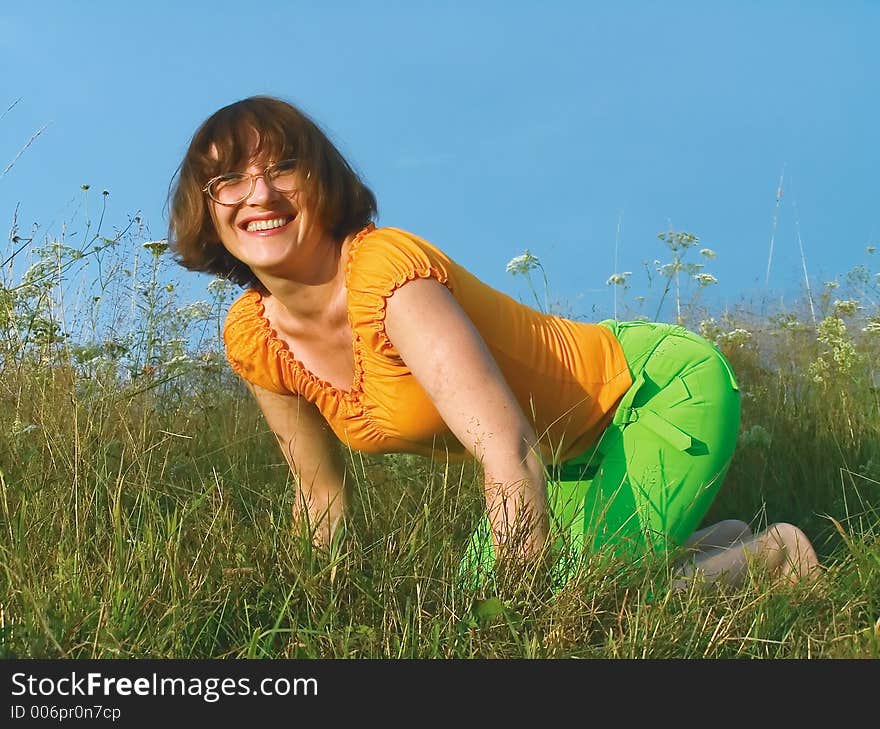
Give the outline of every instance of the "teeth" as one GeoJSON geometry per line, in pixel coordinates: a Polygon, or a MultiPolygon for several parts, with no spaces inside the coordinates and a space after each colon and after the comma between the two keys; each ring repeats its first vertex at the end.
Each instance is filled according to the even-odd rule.
{"type": "Polygon", "coordinates": [[[248,224],[246,229],[250,232],[277,228],[283,226],[291,219],[287,217],[274,218],[276,219],[252,221],[248,224]]]}

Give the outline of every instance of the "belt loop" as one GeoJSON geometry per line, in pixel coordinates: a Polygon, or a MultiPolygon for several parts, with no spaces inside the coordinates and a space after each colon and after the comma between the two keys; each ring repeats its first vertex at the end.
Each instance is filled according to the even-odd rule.
{"type": "Polygon", "coordinates": [[[612,420],[613,424],[621,426],[634,422],[638,419],[638,410],[632,407],[632,403],[636,395],[646,381],[646,376],[643,368],[637,375],[629,389],[625,392],[618,405],[612,420]]]}
{"type": "Polygon", "coordinates": [[[619,406],[616,412],[613,421],[617,426],[624,426],[632,423],[638,421],[638,409],[636,408],[619,406]]]}

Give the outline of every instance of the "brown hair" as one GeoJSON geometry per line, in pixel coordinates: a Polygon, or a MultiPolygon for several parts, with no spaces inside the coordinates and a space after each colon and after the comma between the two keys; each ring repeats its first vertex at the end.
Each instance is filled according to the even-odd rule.
{"type": "Polygon", "coordinates": [[[219,240],[203,188],[209,178],[249,164],[251,156],[262,160],[296,158],[303,173],[302,193],[321,226],[339,241],[364,227],[378,214],[375,197],[323,131],[306,114],[283,100],[266,96],[255,96],[225,106],[209,117],[195,132],[183,160],[178,168],[170,191],[169,244],[177,262],[189,270],[211,273],[227,278],[244,287],[261,285],[250,268],[230,254],[219,240]],[[256,153],[251,148],[253,131],[258,135],[256,153]]]}

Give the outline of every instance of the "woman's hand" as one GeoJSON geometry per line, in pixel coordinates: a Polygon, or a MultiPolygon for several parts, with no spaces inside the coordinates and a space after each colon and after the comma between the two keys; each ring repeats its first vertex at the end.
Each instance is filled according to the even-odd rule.
{"type": "Polygon", "coordinates": [[[248,384],[277,440],[295,478],[297,489],[293,516],[296,524],[309,527],[314,545],[329,550],[341,527],[346,505],[345,468],[338,441],[316,406],[299,396],[277,394],[256,385],[248,384]]]}
{"type": "Polygon", "coordinates": [[[546,480],[534,430],[505,380],[485,342],[467,315],[446,287],[433,278],[411,280],[399,288],[387,299],[385,324],[387,336],[416,379],[429,396],[448,427],[465,448],[483,464],[486,500],[497,558],[532,561],[544,551],[548,530],[546,480]]]}

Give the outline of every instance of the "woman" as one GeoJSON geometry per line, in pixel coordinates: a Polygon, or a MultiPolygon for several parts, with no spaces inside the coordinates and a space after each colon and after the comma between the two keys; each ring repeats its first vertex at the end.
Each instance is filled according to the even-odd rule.
{"type": "Polygon", "coordinates": [[[441,458],[473,456],[482,464],[488,520],[474,537],[462,570],[470,578],[492,569],[496,554],[503,563],[532,563],[552,547],[580,551],[584,548],[637,556],[651,550],[692,546],[696,558],[678,571],[679,585],[692,575],[740,581],[750,558],[761,557],[775,574],[793,581],[811,572],[816,556],[802,531],[780,523],[755,537],[743,522],[725,522],[693,534],[717,493],[732,456],[739,423],[739,395],[731,367],[711,344],[681,327],[644,322],[583,324],[539,313],[488,287],[425,240],[396,228],[376,228],[376,199],[321,130],[301,111],[277,98],[252,97],[219,109],[195,131],[172,193],[169,240],[178,261],[187,268],[227,277],[248,289],[229,309],[224,335],[229,363],[248,385],[277,438],[298,484],[297,519],[307,519],[317,545],[330,545],[341,524],[347,500],[345,466],[338,443],[369,453],[406,452],[441,458]]]}

